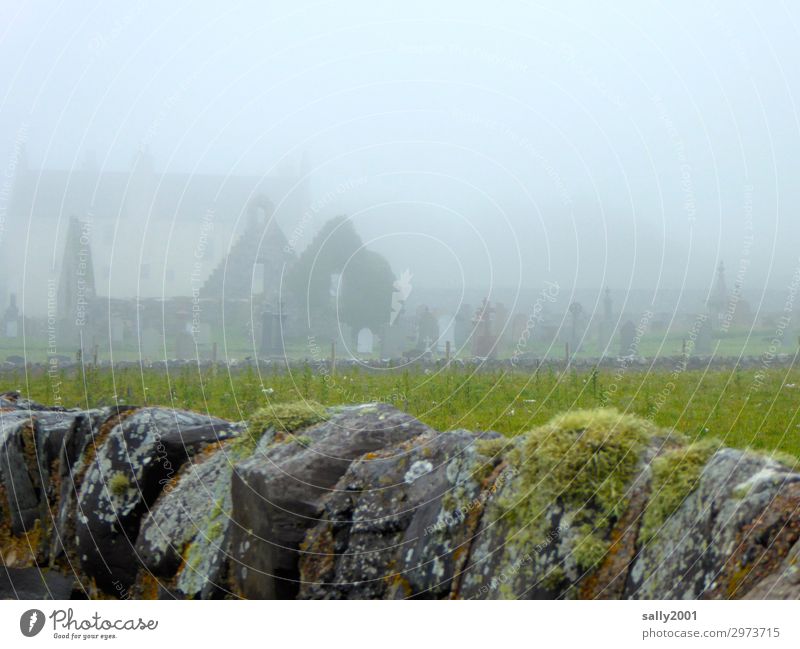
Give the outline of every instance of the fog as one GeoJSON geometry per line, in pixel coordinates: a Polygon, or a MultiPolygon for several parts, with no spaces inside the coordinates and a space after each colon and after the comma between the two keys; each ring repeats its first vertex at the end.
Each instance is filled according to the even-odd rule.
{"type": "MultiPolygon", "coordinates": [[[[710,2],[304,2],[155,2],[1,3],[0,162],[3,166],[0,298],[16,292],[30,313],[43,313],[46,295],[36,268],[57,277],[69,216],[87,217],[64,196],[48,196],[43,170],[128,172],[138,154],[147,156],[156,172],[187,177],[246,178],[241,205],[246,205],[260,178],[294,178],[266,191],[278,223],[300,252],[329,217],[348,214],[367,247],[385,256],[396,276],[408,270],[417,296],[502,297],[508,306],[529,304],[546,280],[559,282],[563,296],[597,295],[608,285],[621,303],[630,295],[645,303],[667,294],[696,306],[704,303],[721,260],[754,307],[785,294],[798,264],[798,158],[800,131],[796,107],[799,9],[790,3],[710,2]],[[36,209],[13,203],[14,177],[27,168],[36,209]]],[[[166,283],[128,285],[123,281],[150,250],[183,274],[182,242],[196,243],[200,219],[158,231],[144,204],[132,237],[116,227],[92,240],[98,294],[125,297],[170,294],[166,283]]],[[[221,213],[214,233],[217,259],[234,242],[246,212],[221,213]]],[[[87,205],[98,231],[124,216],[87,205]]]]}

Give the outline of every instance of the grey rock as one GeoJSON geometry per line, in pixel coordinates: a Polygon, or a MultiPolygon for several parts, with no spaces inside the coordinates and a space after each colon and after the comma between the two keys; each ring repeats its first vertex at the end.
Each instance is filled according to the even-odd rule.
{"type": "Polygon", "coordinates": [[[89,465],[80,487],[75,526],[75,550],[84,574],[106,593],[114,593],[133,585],[139,565],[136,559],[135,546],[141,519],[166,485],[176,478],[182,464],[206,445],[233,436],[233,425],[222,420],[195,413],[159,408],[142,408],[130,414],[99,440],[100,445],[89,465]]]}
{"type": "Polygon", "coordinates": [[[60,574],[51,570],[35,568],[36,567],[18,569],[7,567],[0,571],[0,599],[12,599],[16,600],[27,599],[56,600],[70,599],[76,586],[74,578],[60,574]]]}
{"type": "Polygon", "coordinates": [[[222,444],[212,454],[205,454],[184,466],[176,483],[165,488],[152,510],[142,523],[137,543],[137,554],[147,573],[157,578],[175,598],[207,598],[229,594],[225,584],[227,565],[231,503],[231,480],[234,463],[242,459],[236,445],[222,444]]]}
{"type": "Polygon", "coordinates": [[[234,556],[231,570],[237,593],[248,598],[266,599],[295,597],[299,588],[298,548],[307,530],[317,523],[322,512],[322,502],[354,460],[369,452],[379,450],[431,430],[413,417],[385,404],[367,404],[363,406],[342,409],[329,420],[302,431],[307,444],[299,444],[294,437],[255,453],[250,459],[236,466],[232,482],[233,519],[231,549],[234,556]]]}
{"type": "Polygon", "coordinates": [[[494,461],[477,453],[475,445],[480,436],[468,431],[435,432],[430,431],[406,442],[364,457],[353,463],[325,504],[324,519],[309,533],[301,562],[302,585],[299,596],[303,598],[343,598],[347,599],[422,598],[439,599],[451,596],[483,506],[481,482],[494,469],[494,461]]]}
{"type": "Polygon", "coordinates": [[[714,454],[703,469],[698,488],[688,496],[678,510],[669,517],[653,540],[641,549],[632,569],[626,596],[633,599],[691,599],[704,597],[716,589],[727,562],[734,552],[744,528],[755,520],[768,506],[782,487],[800,480],[800,475],[792,473],[773,460],[754,454],[732,449],[723,449],[714,454]]]}

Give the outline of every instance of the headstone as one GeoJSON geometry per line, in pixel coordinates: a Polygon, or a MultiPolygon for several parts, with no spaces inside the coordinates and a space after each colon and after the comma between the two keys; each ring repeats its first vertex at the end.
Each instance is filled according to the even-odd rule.
{"type": "Polygon", "coordinates": [[[497,302],[494,308],[493,324],[494,328],[496,341],[495,348],[499,350],[504,348],[510,336],[510,325],[509,321],[511,316],[504,304],[497,302]]]}
{"type": "Polygon", "coordinates": [[[175,356],[179,359],[188,359],[195,358],[197,354],[195,340],[191,334],[185,331],[176,333],[175,348],[175,356]]]}
{"type": "Polygon", "coordinates": [[[211,327],[209,323],[199,323],[195,329],[194,334],[195,342],[200,345],[207,345],[211,344],[211,327]]]}
{"type": "Polygon", "coordinates": [[[371,354],[373,350],[374,337],[372,331],[368,328],[364,327],[358,332],[357,341],[357,352],[360,354],[371,354]]]}
{"type": "Polygon", "coordinates": [[[474,334],[472,344],[473,356],[480,358],[487,358],[496,354],[496,349],[495,344],[496,340],[492,332],[492,318],[494,311],[489,302],[488,299],[484,299],[481,306],[477,310],[473,318],[474,334]]]}
{"type": "Polygon", "coordinates": [[[262,355],[266,356],[272,354],[274,350],[274,344],[273,340],[274,334],[274,319],[272,309],[268,306],[262,314],[261,344],[260,349],[262,355]]]}
{"type": "Polygon", "coordinates": [[[456,348],[455,341],[455,320],[454,316],[448,315],[444,315],[439,317],[437,322],[438,324],[439,335],[437,348],[439,352],[444,352],[446,349],[448,341],[450,344],[451,350],[456,348]]]}
{"type": "Polygon", "coordinates": [[[472,332],[471,311],[471,306],[467,304],[463,304],[458,311],[455,317],[454,331],[456,347],[460,349],[465,346],[472,332]]]}
{"type": "Polygon", "coordinates": [[[570,341],[570,348],[573,354],[579,352],[579,342],[581,337],[581,333],[579,330],[581,316],[583,312],[583,306],[577,301],[571,303],[568,309],[570,314],[571,322],[570,341]]]}
{"type": "Polygon", "coordinates": [[[427,306],[422,305],[418,311],[418,326],[417,347],[420,349],[426,349],[425,340],[436,341],[439,337],[439,329],[437,321],[435,317],[430,311],[427,306]]]}
{"type": "Polygon", "coordinates": [[[160,331],[152,327],[146,327],[141,333],[140,342],[141,356],[148,358],[163,358],[164,354],[163,338],[160,331]]]}
{"type": "Polygon", "coordinates": [[[409,318],[402,315],[395,320],[393,324],[385,326],[383,334],[381,337],[381,358],[401,358],[405,352],[413,348],[416,340],[414,328],[409,318]]]}
{"type": "Polygon", "coordinates": [[[16,303],[16,295],[11,293],[9,304],[4,315],[4,335],[8,338],[17,338],[19,334],[19,312],[16,303]]]}
{"type": "Polygon", "coordinates": [[[626,357],[637,354],[637,350],[634,348],[634,344],[636,333],[636,327],[632,321],[629,320],[624,323],[620,329],[620,357],[626,357]]]}
{"type": "Polygon", "coordinates": [[[706,355],[711,353],[713,344],[713,337],[712,333],[713,329],[712,318],[704,318],[699,324],[697,328],[697,334],[694,343],[694,353],[701,355],[706,355]]]}
{"type": "Polygon", "coordinates": [[[121,318],[117,317],[112,317],[111,324],[111,342],[120,344],[124,342],[124,322],[121,318]]]}

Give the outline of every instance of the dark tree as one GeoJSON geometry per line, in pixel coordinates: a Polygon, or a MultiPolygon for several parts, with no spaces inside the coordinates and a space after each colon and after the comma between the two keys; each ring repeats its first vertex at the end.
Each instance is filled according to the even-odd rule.
{"type": "Polygon", "coordinates": [[[387,261],[380,254],[361,248],[348,262],[342,275],[342,286],[339,298],[339,317],[356,332],[364,327],[368,327],[376,333],[390,319],[392,294],[395,277],[387,261]]]}
{"type": "Polygon", "coordinates": [[[351,221],[342,215],[327,222],[300,256],[297,262],[287,276],[287,285],[302,312],[308,312],[312,319],[334,317],[338,314],[338,318],[356,331],[367,326],[375,332],[389,320],[390,315],[394,276],[388,263],[381,255],[365,248],[351,221]],[[336,289],[338,296],[332,294],[332,288],[336,289]]]}

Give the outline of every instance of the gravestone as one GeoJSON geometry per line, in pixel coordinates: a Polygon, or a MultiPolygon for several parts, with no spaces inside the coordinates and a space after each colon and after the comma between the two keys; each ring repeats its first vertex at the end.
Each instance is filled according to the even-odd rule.
{"type": "Polygon", "coordinates": [[[496,355],[496,339],[492,333],[492,322],[494,310],[486,297],[482,303],[481,307],[477,309],[473,318],[474,334],[472,342],[472,347],[473,355],[478,358],[486,358],[496,355]]]}
{"type": "Polygon", "coordinates": [[[634,348],[634,344],[636,333],[636,328],[633,322],[629,320],[624,323],[620,329],[620,349],[619,356],[621,357],[636,356],[638,350],[634,348]]]}
{"type": "Polygon", "coordinates": [[[455,339],[455,320],[454,316],[448,315],[443,315],[438,317],[438,325],[439,335],[437,348],[439,352],[445,352],[448,341],[449,341],[451,350],[456,350],[455,339]]]}
{"type": "Polygon", "coordinates": [[[164,347],[162,333],[158,330],[152,327],[146,327],[141,333],[140,342],[141,356],[148,358],[164,358],[164,347]]]}
{"type": "Polygon", "coordinates": [[[124,342],[124,322],[121,318],[117,317],[112,317],[110,329],[111,329],[111,342],[119,344],[124,342]]]}
{"type": "Polygon", "coordinates": [[[357,352],[360,354],[371,354],[373,350],[374,337],[372,332],[369,328],[365,327],[358,332],[357,341],[357,352]]]}
{"type": "Polygon", "coordinates": [[[463,304],[458,311],[455,318],[454,331],[456,347],[460,349],[467,343],[472,332],[472,319],[471,306],[467,304],[463,304]]]}
{"type": "Polygon", "coordinates": [[[6,309],[4,316],[4,335],[8,338],[17,338],[19,334],[19,311],[16,302],[16,295],[11,293],[9,305],[6,309]]]}
{"type": "Polygon", "coordinates": [[[385,325],[381,339],[381,358],[401,358],[406,352],[414,347],[416,340],[416,332],[410,318],[406,317],[405,313],[401,313],[394,321],[391,325],[385,325]]]}
{"type": "Polygon", "coordinates": [[[711,353],[713,345],[713,326],[711,318],[706,318],[701,321],[697,327],[697,331],[696,338],[694,342],[694,353],[701,355],[706,355],[711,353]]]}
{"type": "Polygon", "coordinates": [[[418,329],[417,344],[417,348],[424,350],[428,349],[425,343],[426,340],[435,341],[439,338],[439,327],[436,319],[427,306],[423,305],[418,309],[417,316],[418,329]]]}

